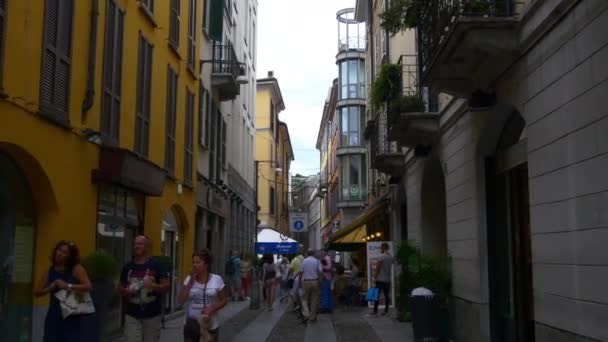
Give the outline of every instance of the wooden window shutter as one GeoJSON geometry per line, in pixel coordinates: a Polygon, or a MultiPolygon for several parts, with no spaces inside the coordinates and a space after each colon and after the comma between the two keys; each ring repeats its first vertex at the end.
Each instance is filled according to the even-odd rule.
{"type": "Polygon", "coordinates": [[[4,94],[4,89],[3,85],[4,85],[3,79],[4,61],[5,40],[6,22],[6,12],[7,4],[8,0],[0,0],[0,95],[4,94]]]}
{"type": "Polygon", "coordinates": [[[223,37],[223,29],[224,7],[224,2],[227,0],[208,0],[211,1],[210,6],[210,24],[209,35],[212,40],[218,41],[222,41],[223,37]]]}
{"type": "Polygon", "coordinates": [[[149,144],[150,113],[152,62],[152,53],[153,47],[140,32],[138,63],[137,99],[136,112],[135,153],[148,158],[149,144]]]}
{"type": "Polygon", "coordinates": [[[198,113],[198,125],[197,140],[199,144],[204,144],[203,135],[204,129],[203,124],[204,126],[204,111],[205,101],[204,103],[205,90],[202,81],[199,81],[199,92],[198,96],[199,100],[198,113]]]}
{"type": "Polygon", "coordinates": [[[178,76],[173,69],[169,65],[167,73],[167,87],[166,130],[165,153],[165,167],[170,176],[174,176],[175,168],[175,157],[176,113],[177,86],[178,82],[178,76]]]}
{"type": "Polygon", "coordinates": [[[196,15],[197,11],[196,0],[190,0],[189,10],[188,35],[188,45],[187,65],[194,75],[196,73],[195,61],[196,57],[196,15]]]}
{"type": "Polygon", "coordinates": [[[41,113],[53,120],[65,126],[69,125],[69,106],[72,39],[73,0],[46,0],[45,5],[44,44],[42,56],[42,66],[40,100],[41,113]]]}
{"type": "Polygon", "coordinates": [[[175,49],[179,48],[180,28],[181,23],[180,12],[180,4],[181,0],[170,0],[170,13],[169,42],[175,49]]]}
{"type": "Polygon", "coordinates": [[[102,95],[102,109],[101,132],[104,143],[110,145],[115,146],[119,145],[120,123],[121,86],[122,78],[123,33],[124,29],[124,12],[119,9],[115,0],[110,0],[107,7],[106,24],[103,78],[102,95]]]}
{"type": "Polygon", "coordinates": [[[193,174],[192,170],[193,168],[193,135],[195,95],[189,90],[186,90],[186,112],[185,129],[184,140],[185,138],[184,147],[184,184],[192,186],[192,182],[193,174]]]}
{"type": "Polygon", "coordinates": [[[205,117],[204,138],[204,145],[208,147],[209,147],[210,141],[211,118],[212,108],[211,99],[209,91],[205,91],[205,117]]]}
{"type": "Polygon", "coordinates": [[[222,158],[222,165],[225,169],[227,160],[226,151],[226,146],[227,130],[227,126],[226,121],[223,120],[222,123],[222,134],[221,132],[222,138],[221,152],[222,158]]]}

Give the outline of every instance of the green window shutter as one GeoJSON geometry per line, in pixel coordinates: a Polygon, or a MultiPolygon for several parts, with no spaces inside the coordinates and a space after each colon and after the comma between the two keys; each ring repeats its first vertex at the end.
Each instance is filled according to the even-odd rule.
{"type": "Polygon", "coordinates": [[[218,41],[222,41],[223,33],[223,26],[224,4],[224,0],[211,0],[210,21],[210,26],[209,35],[212,40],[218,41]]]}

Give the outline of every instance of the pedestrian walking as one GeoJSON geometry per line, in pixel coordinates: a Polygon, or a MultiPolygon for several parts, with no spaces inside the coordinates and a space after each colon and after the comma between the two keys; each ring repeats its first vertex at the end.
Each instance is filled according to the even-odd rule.
{"type": "Polygon", "coordinates": [[[241,260],[240,272],[241,274],[241,283],[243,296],[246,298],[249,298],[249,286],[252,274],[252,270],[251,257],[249,256],[245,256],[245,258],[241,260]]]}
{"type": "Polygon", "coordinates": [[[290,267],[288,258],[284,255],[280,260],[278,265],[279,273],[280,277],[278,278],[280,291],[279,290],[279,295],[280,303],[284,303],[284,302],[288,301],[289,293],[288,283],[289,273],[289,267],[290,267]]]}
{"type": "Polygon", "coordinates": [[[239,251],[235,250],[231,250],[231,254],[226,264],[226,275],[228,282],[230,286],[231,296],[233,301],[240,300],[240,301],[244,300],[241,290],[242,283],[241,282],[241,271],[240,273],[241,266],[241,262],[240,255],[239,251]]]}
{"type": "Polygon", "coordinates": [[[351,281],[349,289],[349,295],[347,300],[347,304],[350,308],[350,305],[355,305],[355,306],[359,304],[359,289],[358,274],[359,276],[358,260],[355,258],[351,258],[351,266],[350,275],[351,281]]]}
{"type": "Polygon", "coordinates": [[[151,241],[146,235],[139,235],[134,239],[133,260],[123,266],[120,277],[119,291],[126,301],[125,334],[128,342],[158,342],[160,338],[161,318],[162,309],[161,296],[167,292],[169,288],[168,274],[162,264],[150,257],[151,241]]]}
{"type": "Polygon", "coordinates": [[[385,308],[382,315],[388,314],[389,310],[390,300],[391,274],[394,258],[389,252],[389,244],[385,242],[381,244],[381,256],[377,260],[374,274],[375,284],[378,291],[378,301],[374,301],[374,307],[373,312],[367,316],[375,317],[378,314],[379,300],[381,292],[384,296],[385,304],[385,308]]]}
{"type": "Polygon", "coordinates": [[[299,251],[297,256],[292,259],[289,270],[289,275],[288,286],[291,290],[290,291],[290,296],[292,303],[291,311],[294,312],[301,310],[301,298],[300,293],[301,285],[301,281],[299,281],[299,276],[301,272],[301,264],[304,259],[301,251],[299,251]]]}
{"type": "Polygon", "coordinates": [[[55,246],[50,257],[51,265],[47,273],[44,274],[34,294],[38,297],[50,294],[50,303],[45,320],[43,342],[71,342],[90,341],[94,337],[88,335],[83,327],[84,318],[82,314],[77,313],[63,318],[61,305],[58,294],[62,291],[73,292],[77,294],[89,293],[91,290],[91,284],[86,271],[80,263],[80,254],[77,245],[71,241],[61,240],[55,246]]]}
{"type": "Polygon", "coordinates": [[[320,276],[322,273],[322,267],[320,262],[314,256],[314,251],[310,249],[307,253],[307,258],[303,260],[300,276],[300,280],[304,295],[302,302],[302,310],[305,321],[316,322],[316,316],[319,303],[320,291],[320,276]]]}
{"type": "Polygon", "coordinates": [[[322,256],[321,261],[323,273],[323,276],[321,292],[321,313],[332,313],[334,308],[333,297],[331,288],[331,284],[333,275],[333,264],[331,258],[328,254],[327,249],[322,249],[322,256]]]}
{"type": "Polygon", "coordinates": [[[217,342],[219,339],[219,320],[216,313],[223,308],[227,303],[227,298],[224,282],[220,276],[210,272],[210,267],[213,261],[213,257],[208,250],[204,249],[192,255],[192,269],[189,275],[184,279],[184,286],[181,290],[178,297],[178,302],[181,304],[187,303],[186,310],[186,322],[183,329],[184,337],[184,342],[217,342]]]}
{"type": "Polygon", "coordinates": [[[269,311],[272,311],[276,295],[276,280],[277,270],[276,266],[274,262],[274,258],[272,254],[264,254],[263,277],[265,285],[267,305],[269,311]]]}

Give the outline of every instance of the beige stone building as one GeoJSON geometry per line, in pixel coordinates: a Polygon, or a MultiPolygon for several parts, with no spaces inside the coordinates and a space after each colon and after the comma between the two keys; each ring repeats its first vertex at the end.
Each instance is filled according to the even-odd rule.
{"type": "MultiPolygon", "coordinates": [[[[357,20],[368,22],[367,69],[369,79],[374,80],[382,63],[399,63],[398,55],[415,55],[410,62],[400,61],[404,75],[411,61],[414,67],[415,93],[425,101],[425,111],[386,111],[386,130],[372,128],[382,126],[382,115],[368,111],[370,140],[389,147],[381,151],[382,163],[372,156],[370,165],[380,173],[378,184],[386,184],[391,202],[391,231],[393,240],[407,239],[418,244],[423,253],[450,257],[453,286],[451,310],[453,337],[457,341],[608,341],[608,296],[608,254],[604,252],[608,234],[608,177],[608,112],[603,105],[608,77],[608,2],[602,0],[456,1],[441,0],[417,2],[415,29],[389,37],[378,26],[385,1],[357,0],[357,20]]],[[[412,78],[404,76],[402,88],[406,95],[412,78]]]]}

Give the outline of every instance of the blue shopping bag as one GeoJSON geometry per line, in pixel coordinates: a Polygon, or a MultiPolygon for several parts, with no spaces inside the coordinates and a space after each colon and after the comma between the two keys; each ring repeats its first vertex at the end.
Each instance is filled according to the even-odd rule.
{"type": "Polygon", "coordinates": [[[379,292],[378,288],[369,288],[366,293],[366,301],[373,301],[371,302],[379,301],[379,292]]]}

